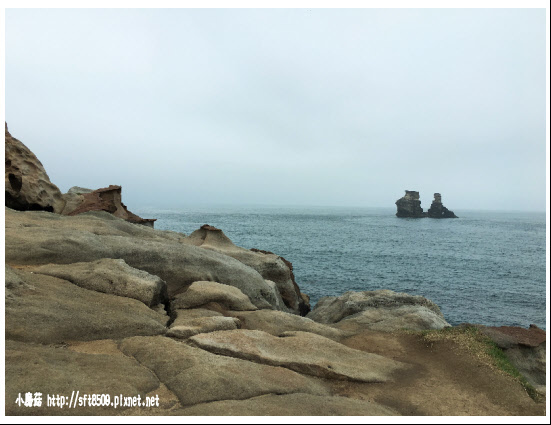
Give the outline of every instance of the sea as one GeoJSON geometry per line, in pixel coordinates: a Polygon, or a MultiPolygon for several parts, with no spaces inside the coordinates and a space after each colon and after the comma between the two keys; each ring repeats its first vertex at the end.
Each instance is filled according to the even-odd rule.
{"type": "Polygon", "coordinates": [[[459,219],[414,219],[396,218],[394,208],[287,207],[219,207],[172,209],[142,208],[134,211],[143,217],[156,218],[155,228],[190,234],[205,223],[220,228],[237,245],[248,249],[256,248],[274,252],[292,262],[297,283],[302,291],[310,296],[312,307],[322,297],[340,295],[348,291],[365,291],[385,289],[423,296],[437,303],[449,324],[474,323],[495,326],[528,326],[533,324],[546,329],[546,213],[479,211],[455,211],[459,219]]]}

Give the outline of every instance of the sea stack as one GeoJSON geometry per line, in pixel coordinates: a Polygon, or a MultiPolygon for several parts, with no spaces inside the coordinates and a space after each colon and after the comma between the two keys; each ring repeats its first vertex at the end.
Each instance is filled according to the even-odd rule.
{"type": "Polygon", "coordinates": [[[433,218],[458,218],[453,211],[448,210],[447,208],[443,206],[441,199],[441,193],[434,193],[434,199],[428,211],[428,217],[433,218]]]}
{"type": "Polygon", "coordinates": [[[396,216],[404,218],[422,218],[428,215],[422,210],[419,192],[406,190],[405,192],[405,196],[396,201],[397,209],[396,216]]]}

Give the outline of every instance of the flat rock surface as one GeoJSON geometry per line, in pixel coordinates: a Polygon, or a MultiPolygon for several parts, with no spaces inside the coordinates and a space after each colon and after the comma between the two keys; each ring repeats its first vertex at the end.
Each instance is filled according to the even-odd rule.
{"type": "Polygon", "coordinates": [[[111,400],[117,395],[134,396],[143,395],[157,389],[161,383],[153,373],[130,358],[114,351],[110,354],[76,352],[64,346],[48,346],[7,340],[6,345],[6,390],[5,395],[6,415],[108,415],[119,414],[124,407],[116,410],[112,407],[83,407],[69,408],[66,404],[63,408],[47,406],[47,395],[64,395],[70,399],[73,391],[82,394],[110,394],[111,400]],[[27,392],[34,394],[38,392],[42,393],[42,407],[28,407],[14,403],[20,393],[24,400],[27,392]]]}
{"type": "Polygon", "coordinates": [[[398,415],[396,411],[376,403],[341,397],[321,396],[300,394],[280,395],[271,394],[240,401],[227,400],[204,404],[200,404],[189,408],[176,410],[170,414],[186,416],[330,416],[379,416],[398,415]]]}
{"type": "Polygon", "coordinates": [[[228,357],[216,355],[208,352],[165,337],[136,337],[123,340],[119,347],[126,355],[134,357],[139,363],[154,371],[158,377],[178,398],[183,406],[228,399],[241,400],[268,394],[306,393],[320,395],[327,395],[327,390],[321,385],[310,379],[288,369],[264,365],[228,357]]]}
{"type": "Polygon", "coordinates": [[[206,333],[217,331],[230,330],[238,329],[239,319],[231,317],[217,316],[211,317],[201,317],[187,320],[171,326],[166,335],[169,337],[185,339],[197,334],[206,333]]]}
{"type": "Polygon", "coordinates": [[[194,345],[217,354],[239,358],[269,365],[285,367],[303,374],[332,379],[350,380],[368,382],[384,382],[391,379],[392,373],[406,366],[398,362],[376,355],[352,349],[326,338],[315,334],[303,332],[290,332],[281,337],[276,337],[265,332],[252,330],[235,330],[196,335],[188,340],[194,345]]]}
{"type": "Polygon", "coordinates": [[[130,267],[123,259],[103,259],[91,262],[81,262],[70,264],[50,264],[27,268],[27,270],[37,273],[56,277],[66,280],[80,287],[87,289],[104,293],[136,299],[150,307],[165,302],[167,298],[167,291],[165,282],[158,277],[141,270],[130,267]]]}
{"type": "Polygon", "coordinates": [[[186,291],[177,295],[171,303],[173,309],[188,309],[196,307],[200,307],[210,303],[216,303],[225,308],[232,310],[244,311],[251,310],[257,310],[256,306],[252,304],[248,296],[244,294],[241,290],[235,287],[215,282],[205,281],[198,281],[192,283],[186,291]]]}
{"type": "Polygon", "coordinates": [[[134,299],[105,294],[81,288],[64,280],[53,277],[20,270],[15,270],[6,265],[6,295],[5,334],[7,339],[45,343],[58,343],[73,340],[87,340],[113,338],[120,338],[137,335],[151,335],[164,334],[166,321],[161,315],[134,299]]]}
{"type": "Polygon", "coordinates": [[[321,324],[307,318],[292,314],[274,310],[256,310],[258,311],[246,312],[229,311],[227,314],[240,319],[242,329],[259,330],[266,332],[275,336],[279,336],[290,331],[297,331],[308,332],[320,335],[330,339],[337,340],[341,338],[345,335],[342,331],[327,325],[321,324]]]}

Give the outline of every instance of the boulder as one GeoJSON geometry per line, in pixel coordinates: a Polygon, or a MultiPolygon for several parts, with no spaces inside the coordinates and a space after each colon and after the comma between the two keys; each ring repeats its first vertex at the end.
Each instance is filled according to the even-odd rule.
{"type": "Polygon", "coordinates": [[[156,276],[129,266],[123,259],[102,259],[97,261],[87,262],[80,262],[69,264],[52,264],[30,267],[26,269],[35,273],[57,277],[63,279],[83,288],[99,292],[136,299],[151,307],[167,302],[167,294],[166,283],[156,276]]]}
{"type": "Polygon", "coordinates": [[[233,358],[213,354],[206,351],[191,347],[181,342],[165,337],[137,337],[124,339],[119,347],[126,355],[134,357],[138,362],[154,372],[159,379],[177,396],[183,406],[187,406],[221,400],[241,400],[272,393],[281,394],[297,393],[298,392],[319,395],[328,395],[327,391],[321,384],[288,369],[264,365],[233,358]]]}
{"type": "Polygon", "coordinates": [[[345,336],[342,331],[329,326],[318,323],[310,319],[281,311],[269,310],[259,310],[255,311],[231,311],[226,314],[239,319],[242,329],[257,330],[263,331],[275,336],[280,336],[290,331],[295,331],[308,332],[320,335],[333,340],[338,340],[345,336]]]}
{"type": "Polygon", "coordinates": [[[106,188],[101,188],[93,191],[81,190],[83,188],[72,188],[74,192],[69,192],[66,196],[67,202],[76,208],[72,210],[65,208],[62,212],[67,215],[76,215],[91,211],[105,211],[115,216],[136,224],[141,224],[146,226],[153,227],[156,219],[144,219],[129,211],[126,206],[122,203],[122,190],[121,186],[111,185],[106,188]],[[78,199],[82,202],[77,204],[78,199]]]}
{"type": "Polygon", "coordinates": [[[252,304],[249,298],[242,291],[235,287],[215,282],[203,281],[199,281],[191,284],[185,292],[177,295],[171,303],[172,309],[189,309],[203,306],[210,303],[217,303],[222,307],[229,310],[245,311],[250,310],[257,310],[256,306],[252,304]]]}
{"type": "Polygon", "coordinates": [[[393,373],[405,366],[401,363],[375,354],[368,353],[350,348],[324,337],[315,334],[303,332],[288,332],[279,337],[260,331],[242,330],[215,332],[193,336],[187,341],[198,347],[216,354],[238,358],[258,363],[287,368],[303,374],[329,379],[348,380],[364,382],[385,382],[390,380],[393,373]]]}
{"type": "Polygon", "coordinates": [[[110,295],[81,288],[67,281],[53,277],[6,267],[5,339],[49,344],[75,340],[88,340],[112,338],[121,338],[137,335],[153,335],[164,334],[166,330],[166,322],[161,315],[145,306],[142,302],[133,299],[110,295]]]}
{"type": "Polygon", "coordinates": [[[5,205],[10,208],[21,211],[32,210],[41,210],[60,213],[65,205],[62,195],[58,187],[51,182],[42,164],[34,154],[19,140],[10,135],[6,122],[5,127],[5,205]]]}
{"type": "Polygon", "coordinates": [[[286,307],[292,312],[305,315],[309,310],[309,306],[305,304],[300,292],[299,288],[295,281],[294,277],[292,264],[281,257],[273,253],[254,249],[250,250],[236,246],[221,230],[209,225],[204,225],[187,237],[186,243],[206,249],[218,252],[232,257],[236,259],[257,271],[265,279],[275,283],[286,307]]]}
{"type": "Polygon", "coordinates": [[[96,394],[109,394],[113,402],[114,395],[136,396],[140,395],[143,399],[144,395],[159,388],[160,382],[152,372],[131,359],[121,354],[91,354],[72,351],[65,346],[48,346],[7,340],[5,350],[5,415],[111,415],[123,412],[127,407],[121,406],[116,410],[112,407],[88,407],[80,406],[69,408],[68,406],[73,390],[75,395],[79,392],[80,396],[96,394]],[[16,402],[20,394],[24,401],[27,392],[42,394],[42,405],[29,407],[23,405],[19,406],[16,402]],[[58,395],[67,396],[66,405],[62,408],[47,405],[47,396],[58,395]]]}
{"type": "Polygon", "coordinates": [[[6,232],[5,237],[6,263],[16,265],[70,264],[77,262],[89,262],[106,258],[122,259],[130,266],[159,277],[166,282],[169,297],[173,297],[187,289],[191,283],[198,281],[214,281],[239,288],[257,308],[275,309],[278,303],[278,294],[262,277],[258,272],[233,258],[213,251],[182,243],[179,236],[171,232],[158,231],[144,226],[137,226],[105,212],[91,212],[73,216],[64,216],[39,212],[22,212],[6,209],[6,232]]]}
{"type": "Polygon", "coordinates": [[[441,193],[434,193],[434,199],[431,206],[427,212],[427,216],[431,218],[458,218],[454,213],[454,212],[449,210],[443,206],[441,199],[441,193]]]}
{"type": "Polygon", "coordinates": [[[320,323],[331,324],[338,323],[338,328],[352,332],[356,328],[363,328],[381,331],[391,331],[404,329],[415,330],[439,329],[450,326],[445,320],[438,306],[426,298],[387,290],[376,290],[378,291],[348,292],[338,297],[323,297],[307,317],[320,323]]]}
{"type": "Polygon", "coordinates": [[[405,196],[396,201],[397,209],[396,216],[404,218],[421,218],[426,217],[426,213],[422,211],[421,202],[419,198],[419,192],[406,190],[405,192],[405,196]]]}
{"type": "Polygon", "coordinates": [[[226,400],[193,406],[188,408],[174,410],[170,415],[187,416],[380,416],[399,415],[392,409],[374,402],[335,396],[320,396],[309,394],[298,393],[282,395],[269,394],[245,400],[226,400]]]}

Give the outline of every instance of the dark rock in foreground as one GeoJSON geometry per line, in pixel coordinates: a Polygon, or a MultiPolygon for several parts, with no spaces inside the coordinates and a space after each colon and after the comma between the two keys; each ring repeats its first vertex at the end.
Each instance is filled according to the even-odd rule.
{"type": "Polygon", "coordinates": [[[458,218],[453,211],[448,210],[447,208],[443,206],[441,199],[441,193],[434,193],[434,199],[428,211],[428,217],[433,218],[458,218]]]}
{"type": "Polygon", "coordinates": [[[405,196],[396,201],[397,209],[396,216],[406,218],[421,218],[426,217],[426,213],[422,211],[421,202],[419,198],[419,192],[406,190],[405,192],[405,196]]]}

